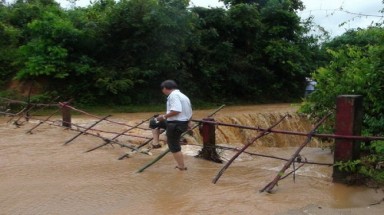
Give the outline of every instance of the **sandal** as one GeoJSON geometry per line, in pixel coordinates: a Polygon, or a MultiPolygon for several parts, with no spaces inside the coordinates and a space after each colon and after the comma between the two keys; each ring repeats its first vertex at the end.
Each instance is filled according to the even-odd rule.
{"type": "Polygon", "coordinates": [[[152,144],[152,148],[157,149],[157,148],[161,148],[162,147],[161,144],[152,144]]]}
{"type": "Polygon", "coordinates": [[[187,167],[181,168],[177,166],[175,166],[175,169],[177,169],[181,171],[186,171],[187,169],[187,167]]]}

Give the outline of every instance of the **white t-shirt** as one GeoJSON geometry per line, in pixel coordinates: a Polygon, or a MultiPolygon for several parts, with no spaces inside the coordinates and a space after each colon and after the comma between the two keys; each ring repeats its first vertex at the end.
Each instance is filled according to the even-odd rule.
{"type": "Polygon", "coordinates": [[[192,109],[190,101],[188,97],[179,91],[180,90],[175,89],[168,95],[166,107],[167,113],[168,114],[171,110],[174,111],[180,112],[178,115],[167,118],[168,121],[188,121],[191,119],[192,115],[192,109]]]}

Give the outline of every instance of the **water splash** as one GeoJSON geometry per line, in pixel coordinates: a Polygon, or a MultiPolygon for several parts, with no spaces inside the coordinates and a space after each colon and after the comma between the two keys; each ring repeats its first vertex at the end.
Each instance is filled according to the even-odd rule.
{"type": "MultiPolygon", "coordinates": [[[[215,118],[215,121],[230,124],[263,128],[265,129],[269,127],[286,114],[283,113],[242,113],[238,114],[234,114],[215,118]]],[[[225,126],[216,126],[216,144],[225,145],[231,145],[240,146],[247,143],[260,132],[259,131],[235,127],[225,126]]],[[[305,136],[292,135],[271,133],[255,141],[255,143],[250,147],[288,147],[300,145],[306,138],[305,136]]],[[[299,132],[309,132],[313,126],[307,118],[296,113],[289,113],[289,117],[288,117],[274,129],[299,132]]],[[[320,147],[322,142],[316,139],[312,139],[312,140],[308,147],[320,147]]],[[[202,141],[198,131],[194,131],[194,136],[197,143],[201,143],[202,141]]]]}

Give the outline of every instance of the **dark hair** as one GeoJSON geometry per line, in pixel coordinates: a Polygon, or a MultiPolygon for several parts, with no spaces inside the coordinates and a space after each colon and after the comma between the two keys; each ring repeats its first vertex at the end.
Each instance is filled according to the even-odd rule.
{"type": "Polygon", "coordinates": [[[160,86],[162,90],[163,88],[170,89],[177,89],[178,87],[175,81],[171,80],[165,80],[167,81],[163,81],[160,86]]]}

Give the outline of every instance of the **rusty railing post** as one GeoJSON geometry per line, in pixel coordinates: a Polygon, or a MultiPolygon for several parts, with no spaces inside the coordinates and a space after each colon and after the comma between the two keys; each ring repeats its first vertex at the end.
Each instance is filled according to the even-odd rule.
{"type": "Polygon", "coordinates": [[[62,120],[62,126],[64,127],[71,128],[71,110],[66,104],[68,103],[64,102],[62,106],[61,104],[62,120]]]}
{"type": "MultiPolygon", "coordinates": [[[[361,129],[363,114],[363,97],[360,95],[341,95],[337,97],[336,106],[336,112],[335,135],[355,135],[357,136],[361,134],[361,129]]],[[[360,142],[355,140],[338,138],[335,140],[334,163],[341,161],[344,162],[346,161],[358,159],[360,155],[360,142]]],[[[339,170],[337,166],[333,167],[333,182],[346,183],[347,181],[347,177],[351,174],[346,172],[339,170]]]]}
{"type": "MultiPolygon", "coordinates": [[[[196,157],[202,158],[204,159],[213,161],[218,163],[222,163],[222,161],[216,151],[216,148],[215,143],[216,145],[215,136],[215,125],[210,123],[202,123],[201,127],[199,129],[200,135],[202,136],[203,142],[203,147],[202,149],[196,157]]],[[[212,118],[205,118],[202,120],[207,121],[216,121],[212,118]]]]}

